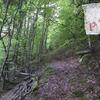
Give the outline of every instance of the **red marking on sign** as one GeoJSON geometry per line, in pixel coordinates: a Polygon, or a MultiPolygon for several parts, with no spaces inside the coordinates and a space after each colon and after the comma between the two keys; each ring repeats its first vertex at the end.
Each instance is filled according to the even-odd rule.
{"type": "Polygon", "coordinates": [[[97,26],[96,22],[93,22],[89,24],[90,28],[91,31],[97,27],[97,26]]]}
{"type": "Polygon", "coordinates": [[[100,22],[100,20],[97,21],[100,22]]]}

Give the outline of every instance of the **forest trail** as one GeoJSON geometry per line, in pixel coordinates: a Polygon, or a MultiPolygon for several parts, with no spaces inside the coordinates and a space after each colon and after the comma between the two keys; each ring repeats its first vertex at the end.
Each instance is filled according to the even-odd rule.
{"type": "Polygon", "coordinates": [[[62,57],[59,56],[59,59],[52,60],[49,64],[48,62],[49,67],[51,67],[54,71],[48,78],[46,82],[42,84],[40,89],[39,90],[39,96],[41,99],[39,100],[100,100],[100,89],[98,84],[97,79],[98,76],[93,75],[95,74],[90,74],[87,66],[82,64],[80,64],[79,59],[77,56],[73,56],[67,57],[66,56],[62,57]]]}
{"type": "Polygon", "coordinates": [[[72,96],[71,91],[73,87],[71,86],[70,81],[77,78],[78,76],[79,78],[79,70],[78,70],[80,65],[77,58],[75,57],[70,57],[68,58],[56,60],[51,61],[49,64],[50,67],[54,69],[54,74],[49,76],[49,77],[46,83],[42,85],[40,89],[39,90],[40,97],[43,98],[40,100],[75,100],[75,98],[72,98],[72,96]]]}

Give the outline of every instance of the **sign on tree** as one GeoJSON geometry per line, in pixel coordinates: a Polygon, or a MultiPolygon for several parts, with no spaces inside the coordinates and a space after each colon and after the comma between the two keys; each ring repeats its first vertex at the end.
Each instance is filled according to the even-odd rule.
{"type": "Polygon", "coordinates": [[[85,19],[85,26],[86,34],[89,35],[96,35],[100,34],[100,3],[93,3],[91,4],[86,4],[82,6],[84,11],[85,19]]]}

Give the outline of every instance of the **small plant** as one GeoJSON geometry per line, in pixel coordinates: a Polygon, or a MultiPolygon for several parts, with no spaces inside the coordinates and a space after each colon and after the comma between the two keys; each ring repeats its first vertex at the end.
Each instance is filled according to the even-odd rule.
{"type": "Polygon", "coordinates": [[[84,92],[80,90],[77,90],[72,93],[74,95],[72,96],[79,97],[83,97],[84,96],[84,92]]]}
{"type": "Polygon", "coordinates": [[[50,74],[52,74],[54,72],[52,68],[51,68],[47,65],[45,63],[45,66],[43,66],[43,74],[44,80],[47,80],[50,74]]]}
{"type": "Polygon", "coordinates": [[[82,100],[88,100],[88,98],[85,94],[85,96],[83,96],[82,100]]]}

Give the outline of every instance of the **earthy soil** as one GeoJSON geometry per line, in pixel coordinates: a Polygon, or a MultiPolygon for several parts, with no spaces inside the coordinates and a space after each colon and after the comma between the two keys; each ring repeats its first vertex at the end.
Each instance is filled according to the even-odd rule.
{"type": "Polygon", "coordinates": [[[77,57],[73,56],[74,57],[68,57],[70,58],[65,57],[54,60],[49,63],[48,62],[49,67],[51,67],[54,71],[54,73],[49,76],[45,84],[44,82],[40,87],[39,92],[39,96],[41,99],[39,100],[100,100],[97,95],[97,93],[99,86],[98,86],[94,75],[89,75],[88,70],[89,69],[85,67],[87,66],[84,66],[79,63],[79,59],[77,57]]]}
{"type": "Polygon", "coordinates": [[[50,67],[54,69],[55,73],[52,75],[50,75],[46,83],[42,85],[40,89],[39,88],[39,92],[41,99],[42,100],[74,100],[76,99],[72,99],[71,93],[71,89],[72,87],[70,83],[69,83],[71,79],[75,78],[77,76],[78,72],[77,73],[77,68],[79,65],[79,64],[76,58],[70,57],[71,58],[67,58],[64,60],[55,60],[50,63],[49,64],[50,67]]]}

